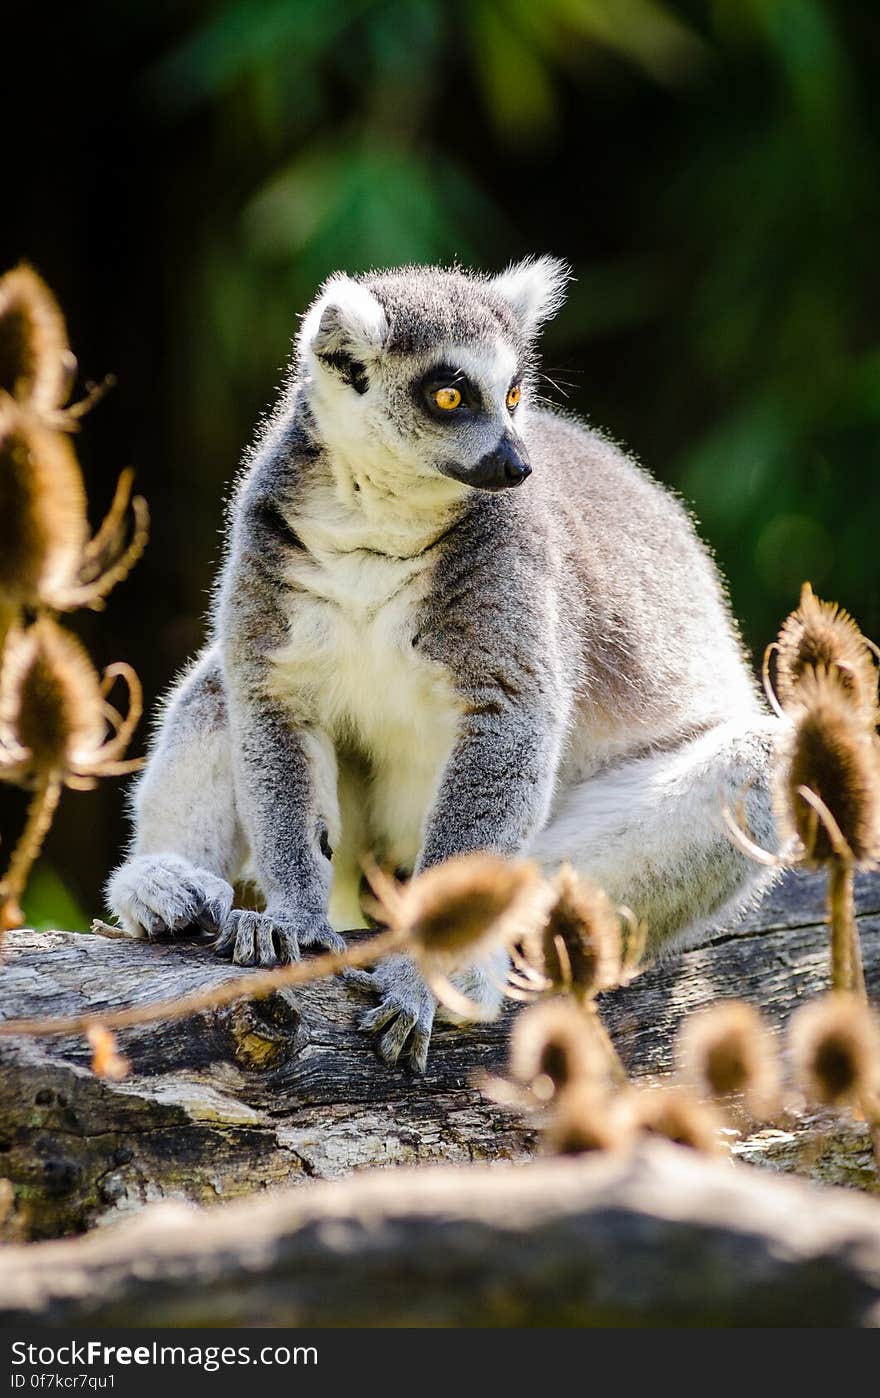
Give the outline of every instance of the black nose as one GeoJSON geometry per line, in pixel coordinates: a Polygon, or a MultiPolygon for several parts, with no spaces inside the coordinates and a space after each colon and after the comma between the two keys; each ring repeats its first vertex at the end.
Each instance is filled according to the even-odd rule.
{"type": "Polygon", "coordinates": [[[504,436],[499,442],[496,448],[480,460],[469,477],[470,483],[478,488],[496,491],[521,485],[531,473],[532,469],[523,450],[508,437],[504,436]]]}

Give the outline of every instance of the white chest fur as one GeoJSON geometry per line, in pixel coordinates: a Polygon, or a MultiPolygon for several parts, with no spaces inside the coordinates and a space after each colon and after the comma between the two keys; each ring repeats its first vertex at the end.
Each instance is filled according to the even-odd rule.
{"type": "Polygon", "coordinates": [[[339,805],[330,838],[339,855],[333,861],[358,860],[367,850],[406,867],[416,861],[423,826],[456,734],[461,708],[447,672],[422,654],[417,643],[418,608],[428,586],[430,563],[423,556],[393,558],[368,546],[358,547],[360,535],[335,527],[328,533],[325,515],[304,516],[298,511],[293,524],[306,549],[293,557],[287,574],[293,594],[287,643],[274,655],[275,691],[291,709],[292,717],[326,735],[338,760],[339,805]]]}

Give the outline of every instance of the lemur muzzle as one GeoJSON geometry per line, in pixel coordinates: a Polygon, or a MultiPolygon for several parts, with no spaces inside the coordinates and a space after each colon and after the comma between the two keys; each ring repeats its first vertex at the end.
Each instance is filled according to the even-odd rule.
{"type": "Polygon", "coordinates": [[[521,485],[531,473],[532,469],[523,451],[517,447],[511,439],[505,435],[494,450],[482,457],[468,477],[468,482],[477,488],[493,491],[497,491],[521,485]]]}

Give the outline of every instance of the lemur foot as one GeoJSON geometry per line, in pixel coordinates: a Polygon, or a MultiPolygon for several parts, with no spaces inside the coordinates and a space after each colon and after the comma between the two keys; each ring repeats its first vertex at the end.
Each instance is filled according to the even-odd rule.
{"type": "MultiPolygon", "coordinates": [[[[345,973],[347,983],[380,996],[378,1006],[359,1015],[358,1026],[362,1031],[379,1034],[376,1046],[380,1058],[391,1065],[403,1059],[416,1074],[424,1074],[438,1000],[411,959],[403,954],[383,961],[371,972],[352,970],[345,973]]],[[[453,985],[474,1006],[473,1019],[493,1019],[500,1009],[507,966],[506,953],[490,962],[464,968],[450,977],[453,985]]],[[[440,1006],[439,1013],[460,1023],[463,1017],[440,1006]]]]}
{"type": "Polygon", "coordinates": [[[371,972],[353,970],[344,974],[347,982],[379,996],[379,1005],[360,1014],[357,1023],[362,1031],[377,1034],[376,1048],[380,1058],[389,1065],[405,1060],[415,1073],[424,1073],[437,1004],[437,1000],[410,958],[403,955],[388,957],[371,972]]]}
{"type": "Polygon", "coordinates": [[[298,961],[304,948],[318,948],[330,951],[343,951],[346,945],[343,938],[331,928],[324,918],[296,913],[286,914],[280,911],[262,913],[245,910],[233,910],[229,914],[214,945],[217,955],[230,958],[237,964],[270,966],[298,961]]]}
{"type": "Polygon", "coordinates": [[[136,937],[154,938],[180,932],[193,927],[212,933],[218,932],[227,919],[233,900],[233,889],[226,881],[176,854],[139,855],[119,867],[110,878],[106,891],[108,905],[129,934],[136,937]]]}

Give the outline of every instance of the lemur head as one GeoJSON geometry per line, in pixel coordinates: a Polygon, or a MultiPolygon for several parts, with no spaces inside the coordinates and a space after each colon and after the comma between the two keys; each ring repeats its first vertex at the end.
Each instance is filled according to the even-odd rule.
{"type": "Polygon", "coordinates": [[[548,256],[525,260],[494,278],[431,267],[412,267],[354,278],[339,273],[327,280],[304,320],[298,341],[297,367],[324,443],[370,477],[395,490],[434,479],[493,492],[521,484],[532,471],[521,434],[531,389],[536,339],[541,325],[560,307],[569,273],[565,264],[548,256]]]}

